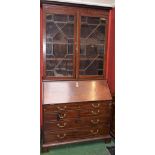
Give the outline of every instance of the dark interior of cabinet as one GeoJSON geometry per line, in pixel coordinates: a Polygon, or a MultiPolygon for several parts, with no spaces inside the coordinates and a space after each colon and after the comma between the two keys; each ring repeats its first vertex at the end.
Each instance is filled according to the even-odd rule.
{"type": "Polygon", "coordinates": [[[56,14],[47,14],[46,17],[46,75],[49,76],[72,76],[73,74],[73,67],[74,41],[74,16],[70,15],[56,14]]]}
{"type": "Polygon", "coordinates": [[[82,16],[81,18],[81,22],[80,41],[80,75],[103,75],[103,70],[104,52],[105,32],[105,21],[100,19],[99,17],[94,17],[82,16]]]}

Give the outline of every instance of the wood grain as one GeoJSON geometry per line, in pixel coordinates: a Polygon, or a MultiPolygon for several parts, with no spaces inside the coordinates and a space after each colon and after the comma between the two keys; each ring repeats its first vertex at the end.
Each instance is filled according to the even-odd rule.
{"type": "Polygon", "coordinates": [[[44,131],[52,131],[65,130],[78,128],[85,127],[96,127],[100,124],[104,124],[105,126],[109,127],[110,123],[109,124],[109,119],[105,118],[102,114],[101,116],[85,117],[84,117],[80,119],[76,118],[77,119],[66,119],[58,121],[50,121],[44,122],[44,131]]]}
{"type": "Polygon", "coordinates": [[[42,104],[50,104],[67,103],[76,102],[93,101],[112,100],[111,96],[107,83],[105,80],[92,80],[90,81],[61,81],[45,82],[43,83],[44,91],[44,95],[43,93],[44,99],[44,103],[42,104]]]}
{"type": "Polygon", "coordinates": [[[104,140],[105,142],[108,141],[108,143],[110,139],[111,141],[111,136],[109,135],[103,135],[105,136],[95,137],[87,138],[81,139],[83,138],[79,139],[74,139],[70,140],[62,141],[55,143],[51,142],[47,143],[44,143],[42,146],[42,148],[46,150],[47,149],[50,147],[58,146],[68,144],[77,143],[81,142],[79,143],[91,141],[104,140]]]}
{"type": "Polygon", "coordinates": [[[82,139],[80,138],[84,139],[87,138],[100,137],[108,134],[109,130],[109,128],[106,128],[108,127],[101,125],[103,126],[99,126],[94,128],[81,128],[77,130],[73,130],[61,131],[48,132],[44,132],[44,143],[54,142],[54,143],[67,141],[69,140],[82,139]]]}

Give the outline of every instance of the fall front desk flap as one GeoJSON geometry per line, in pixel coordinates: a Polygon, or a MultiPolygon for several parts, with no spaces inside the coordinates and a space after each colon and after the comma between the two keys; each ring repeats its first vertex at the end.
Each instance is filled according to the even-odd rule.
{"type": "Polygon", "coordinates": [[[90,101],[95,101],[110,100],[112,99],[111,96],[109,88],[106,80],[92,80],[90,81],[56,81],[44,82],[43,85],[43,96],[44,100],[43,104],[50,104],[67,103],[75,102],[90,101]]]}

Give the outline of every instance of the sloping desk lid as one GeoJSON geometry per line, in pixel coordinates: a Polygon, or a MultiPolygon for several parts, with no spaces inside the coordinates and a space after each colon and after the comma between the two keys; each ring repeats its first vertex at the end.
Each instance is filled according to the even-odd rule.
{"type": "Polygon", "coordinates": [[[92,101],[111,100],[111,96],[110,91],[108,87],[107,82],[104,80],[92,80],[90,81],[62,81],[44,82],[43,85],[43,104],[51,104],[66,103],[75,102],[92,101]]]}

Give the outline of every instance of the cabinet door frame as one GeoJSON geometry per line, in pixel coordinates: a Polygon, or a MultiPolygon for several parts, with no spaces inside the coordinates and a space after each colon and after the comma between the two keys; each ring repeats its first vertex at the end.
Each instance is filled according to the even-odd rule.
{"type": "Polygon", "coordinates": [[[90,79],[94,80],[99,79],[106,79],[107,58],[107,54],[108,50],[107,51],[108,35],[109,17],[109,10],[91,8],[78,7],[55,5],[44,4],[43,7],[43,80],[85,80],[90,79]],[[57,14],[73,15],[74,17],[74,48],[73,67],[73,76],[71,77],[57,77],[53,76],[49,77],[46,76],[46,15],[47,13],[52,14],[56,13],[57,14]],[[105,41],[104,52],[104,56],[103,71],[104,69],[103,75],[84,75],[80,76],[79,72],[80,58],[80,34],[81,20],[81,16],[99,17],[104,18],[106,19],[105,34],[105,41]]]}
{"type": "Polygon", "coordinates": [[[43,72],[43,79],[46,80],[70,80],[75,79],[76,73],[76,47],[77,39],[76,41],[77,37],[76,38],[77,34],[77,15],[76,10],[75,10],[70,7],[66,7],[54,5],[43,5],[43,57],[44,61],[42,62],[44,62],[43,69],[44,67],[43,72]],[[65,76],[63,77],[59,77],[53,76],[47,77],[46,74],[46,14],[51,14],[49,13],[54,14],[58,14],[73,15],[74,17],[74,45],[73,43],[74,47],[73,62],[73,75],[70,77],[65,76]]]}
{"type": "Polygon", "coordinates": [[[107,46],[108,34],[107,36],[108,32],[108,14],[104,14],[106,13],[102,10],[93,10],[92,8],[88,9],[81,8],[80,10],[79,8],[79,12],[78,19],[79,17],[78,28],[79,26],[78,31],[79,29],[78,34],[79,34],[78,37],[79,43],[78,41],[79,45],[77,46],[79,46],[78,50],[77,60],[78,64],[79,62],[77,70],[78,75],[78,79],[105,79],[106,75],[106,68],[107,52],[107,46]],[[79,71],[80,59],[80,42],[81,26],[81,17],[84,16],[91,17],[95,17],[104,18],[106,20],[105,29],[105,41],[104,50],[103,71],[104,69],[103,75],[80,75],[79,71]]]}

